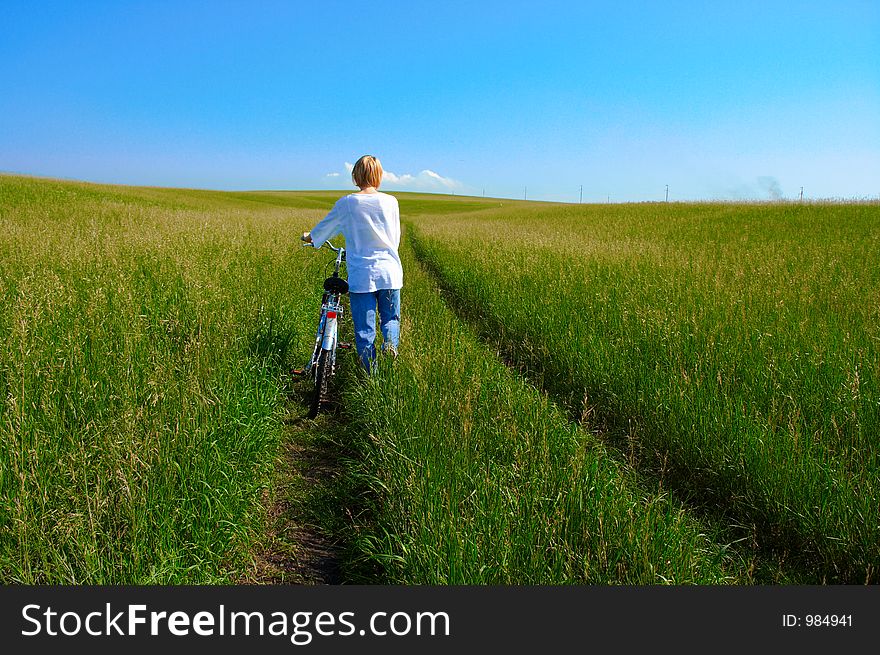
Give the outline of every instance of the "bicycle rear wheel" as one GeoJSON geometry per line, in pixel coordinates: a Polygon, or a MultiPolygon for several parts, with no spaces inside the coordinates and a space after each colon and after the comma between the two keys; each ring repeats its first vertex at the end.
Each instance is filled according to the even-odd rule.
{"type": "Polygon", "coordinates": [[[309,418],[315,418],[321,410],[322,406],[326,405],[329,394],[329,382],[333,372],[332,351],[322,349],[316,364],[315,385],[314,393],[309,413],[309,418]]]}

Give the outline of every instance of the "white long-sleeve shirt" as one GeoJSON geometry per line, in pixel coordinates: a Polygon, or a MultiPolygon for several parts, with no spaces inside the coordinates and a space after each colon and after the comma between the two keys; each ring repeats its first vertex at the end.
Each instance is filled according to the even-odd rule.
{"type": "Polygon", "coordinates": [[[329,213],[311,231],[313,245],[318,249],[327,240],[340,233],[345,237],[349,287],[351,292],[358,293],[370,292],[382,289],[401,289],[403,284],[403,273],[398,251],[400,240],[399,206],[396,198],[384,193],[353,193],[340,198],[329,213]]]}

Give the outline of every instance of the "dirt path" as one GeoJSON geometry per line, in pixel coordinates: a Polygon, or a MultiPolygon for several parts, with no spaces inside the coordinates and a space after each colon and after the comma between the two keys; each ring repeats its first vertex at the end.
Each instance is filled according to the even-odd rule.
{"type": "Polygon", "coordinates": [[[334,532],[334,525],[338,525],[343,511],[336,491],[340,472],[338,445],[332,439],[334,423],[340,421],[339,416],[332,413],[320,416],[314,421],[304,418],[306,405],[293,399],[289,404],[289,414],[285,422],[285,445],[276,467],[276,476],[272,490],[267,490],[264,501],[267,508],[266,535],[254,555],[255,567],[245,575],[245,582],[259,584],[296,584],[313,585],[342,583],[341,562],[342,547],[334,532]]]}

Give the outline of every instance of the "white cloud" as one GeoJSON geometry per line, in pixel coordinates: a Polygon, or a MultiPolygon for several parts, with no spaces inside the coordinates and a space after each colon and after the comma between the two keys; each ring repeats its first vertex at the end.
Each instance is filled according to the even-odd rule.
{"type": "Polygon", "coordinates": [[[460,182],[451,178],[445,177],[429,169],[425,169],[416,175],[408,174],[398,175],[389,171],[385,171],[383,179],[386,184],[401,188],[410,188],[420,190],[455,190],[461,186],[460,182]]]}
{"type": "MultiPolygon", "coordinates": [[[[463,186],[460,181],[443,176],[428,168],[415,175],[407,173],[401,175],[385,170],[383,176],[383,186],[399,190],[450,191],[458,189],[463,186]]],[[[350,176],[354,167],[353,163],[345,162],[344,167],[350,176]]],[[[341,173],[330,173],[325,177],[339,177],[341,173]]]]}

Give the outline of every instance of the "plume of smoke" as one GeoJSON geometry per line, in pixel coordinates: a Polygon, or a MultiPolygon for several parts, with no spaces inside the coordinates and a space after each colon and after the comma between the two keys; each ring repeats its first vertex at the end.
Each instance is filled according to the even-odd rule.
{"type": "Polygon", "coordinates": [[[781,188],[777,179],[771,176],[762,176],[757,178],[758,185],[770,200],[776,201],[782,199],[783,196],[781,188]]]}

